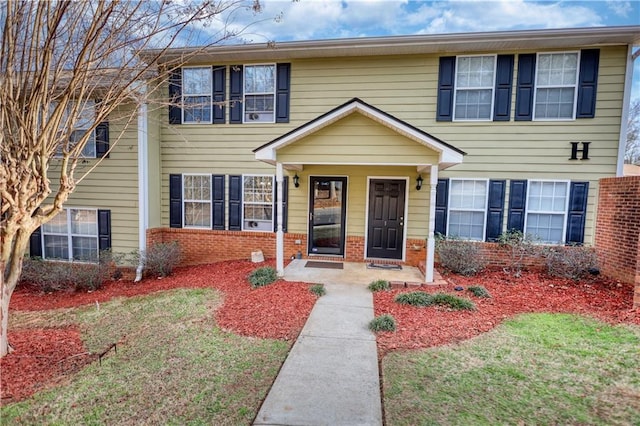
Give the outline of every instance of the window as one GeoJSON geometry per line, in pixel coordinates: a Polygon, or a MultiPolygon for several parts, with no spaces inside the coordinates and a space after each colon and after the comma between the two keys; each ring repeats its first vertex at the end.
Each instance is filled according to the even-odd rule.
{"type": "Polygon", "coordinates": [[[449,193],[449,214],[447,235],[464,239],[481,241],[484,240],[485,231],[488,181],[484,180],[463,180],[451,179],[449,193]]]}
{"type": "Polygon", "coordinates": [[[211,175],[193,175],[185,174],[183,177],[183,201],[184,221],[183,226],[197,228],[211,228],[211,175]]]}
{"type": "Polygon", "coordinates": [[[568,207],[569,183],[561,181],[529,181],[527,200],[527,212],[525,220],[525,233],[533,235],[542,242],[547,243],[560,243],[564,242],[566,215],[568,207]]]}
{"type": "Polygon", "coordinates": [[[43,258],[47,259],[96,262],[98,258],[98,225],[97,210],[69,208],[65,209],[50,221],[42,226],[43,250],[43,258]]]}
{"type": "MultiPolygon", "coordinates": [[[[69,132],[69,145],[66,147],[59,147],[54,157],[62,157],[64,149],[70,150],[89,132],[88,140],[79,156],[86,158],[96,158],[96,130],[90,130],[95,120],[95,101],[89,100],[77,108],[79,111],[75,112],[76,103],[70,102],[66,107],[64,115],[60,124],[62,130],[65,128],[72,113],[77,114],[75,125],[69,132]]],[[[56,105],[50,105],[51,113],[56,105]]]]}
{"type": "Polygon", "coordinates": [[[182,99],[183,107],[182,111],[183,115],[182,119],[182,123],[211,123],[212,119],[212,71],[211,67],[186,67],[182,69],[182,99]]]}
{"type": "Polygon", "coordinates": [[[273,182],[273,176],[267,175],[245,175],[243,178],[243,230],[273,231],[273,204],[274,196],[273,191],[274,187],[273,182]]]}
{"type": "Polygon", "coordinates": [[[495,76],[496,56],[462,56],[457,58],[456,69],[454,120],[492,120],[495,76]]]}
{"type": "Polygon", "coordinates": [[[536,82],[534,119],[575,119],[574,107],[577,95],[578,69],[579,57],[578,52],[568,52],[564,53],[538,54],[536,72],[536,82]]]}
{"type": "Polygon", "coordinates": [[[273,123],[275,120],[275,104],[276,68],[274,64],[270,65],[248,65],[244,67],[244,92],[243,96],[244,114],[244,123],[259,122],[273,123]]]}

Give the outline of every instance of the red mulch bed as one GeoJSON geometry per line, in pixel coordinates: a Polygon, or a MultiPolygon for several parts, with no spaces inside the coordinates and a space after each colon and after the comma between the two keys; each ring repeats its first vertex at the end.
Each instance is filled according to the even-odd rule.
{"type": "Polygon", "coordinates": [[[453,274],[445,277],[451,284],[439,286],[426,286],[414,289],[396,289],[386,292],[377,292],[374,297],[375,315],[390,314],[396,319],[397,332],[381,332],[376,335],[380,357],[393,350],[430,347],[459,342],[491,330],[505,319],[521,313],[542,312],[556,312],[585,314],[613,324],[624,323],[640,325],[640,310],[633,308],[633,286],[602,278],[579,282],[549,277],[542,273],[526,272],[518,279],[501,272],[485,272],[475,277],[465,277],[453,274]],[[399,292],[422,290],[429,293],[444,292],[471,299],[476,305],[477,311],[455,311],[440,307],[414,307],[395,303],[394,298],[399,292]],[[480,298],[472,296],[466,289],[470,285],[482,285],[491,293],[491,298],[480,298]],[[455,286],[463,286],[465,291],[455,291],[455,286]]]}
{"type": "MultiPolygon", "coordinates": [[[[273,261],[258,265],[247,261],[232,261],[215,264],[178,268],[171,277],[160,279],[146,279],[138,283],[121,281],[106,283],[101,289],[91,292],[66,293],[62,292],[45,294],[28,287],[20,287],[14,292],[10,304],[10,311],[35,311],[74,307],[89,304],[102,303],[117,297],[131,297],[174,288],[213,288],[224,292],[224,303],[215,313],[217,323],[220,327],[241,335],[290,340],[295,339],[302,328],[312,308],[316,298],[308,289],[307,284],[280,281],[258,289],[252,289],[247,278],[251,271],[261,266],[273,266],[273,261]]],[[[27,397],[42,388],[56,382],[73,367],[95,359],[95,355],[87,354],[76,327],[64,328],[10,330],[8,339],[17,350],[0,360],[2,403],[14,402],[27,397]]]]}

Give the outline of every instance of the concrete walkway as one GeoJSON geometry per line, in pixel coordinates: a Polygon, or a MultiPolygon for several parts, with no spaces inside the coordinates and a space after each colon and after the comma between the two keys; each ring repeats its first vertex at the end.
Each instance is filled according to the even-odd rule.
{"type": "MultiPolygon", "coordinates": [[[[382,425],[382,414],[377,352],[375,337],[368,329],[368,324],[373,318],[373,298],[365,283],[354,284],[349,282],[349,274],[331,270],[336,276],[324,276],[322,281],[312,279],[318,270],[307,271],[306,277],[290,276],[285,272],[285,279],[289,279],[324,283],[328,294],[318,299],[299,337],[295,343],[259,412],[253,425],[382,425]]],[[[293,264],[294,269],[300,268],[300,264],[293,264]]]]}

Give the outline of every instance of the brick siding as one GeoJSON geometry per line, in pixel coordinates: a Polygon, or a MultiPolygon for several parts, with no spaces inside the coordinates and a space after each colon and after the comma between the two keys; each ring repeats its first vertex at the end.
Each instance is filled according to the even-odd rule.
{"type": "Polygon", "coordinates": [[[600,179],[600,184],[595,239],[595,246],[598,253],[603,274],[618,280],[635,285],[634,300],[634,307],[640,307],[640,176],[617,177],[600,179]]]}

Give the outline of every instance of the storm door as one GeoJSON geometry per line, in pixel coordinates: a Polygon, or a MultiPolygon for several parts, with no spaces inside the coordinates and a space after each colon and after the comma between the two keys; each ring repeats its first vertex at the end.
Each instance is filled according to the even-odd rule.
{"type": "Polygon", "coordinates": [[[346,199],[346,193],[347,177],[310,177],[310,194],[308,250],[309,254],[344,255],[345,239],[346,199]]]}
{"type": "Polygon", "coordinates": [[[367,250],[367,258],[402,259],[404,242],[404,217],[406,180],[391,180],[374,179],[370,180],[369,195],[367,250]]]}

